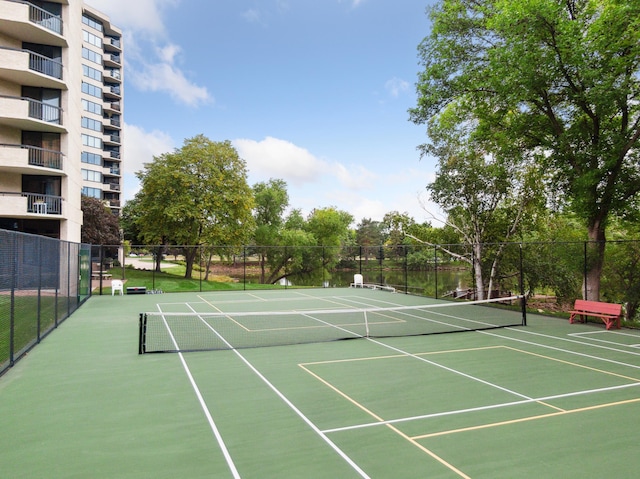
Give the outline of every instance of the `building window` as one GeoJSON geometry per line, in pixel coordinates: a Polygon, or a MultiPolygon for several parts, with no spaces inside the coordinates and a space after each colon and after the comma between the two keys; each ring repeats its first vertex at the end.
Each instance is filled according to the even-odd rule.
{"type": "Polygon", "coordinates": [[[81,122],[82,127],[96,131],[102,131],[102,122],[97,120],[86,117],[82,117],[81,122]]]}
{"type": "Polygon", "coordinates": [[[102,73],[101,71],[91,67],[83,64],[83,74],[84,76],[100,82],[102,82],[102,73]]]}
{"type": "Polygon", "coordinates": [[[82,18],[82,20],[83,24],[87,25],[101,32],[103,32],[103,26],[101,22],[85,14],[84,14],[82,18]]]}
{"type": "Polygon", "coordinates": [[[81,155],[81,161],[84,163],[98,165],[102,165],[102,159],[101,155],[85,151],[83,151],[81,155]]]}
{"type": "Polygon", "coordinates": [[[102,88],[86,82],[82,82],[82,92],[98,98],[102,98],[102,88]]]}
{"type": "Polygon", "coordinates": [[[83,110],[92,113],[99,115],[102,115],[102,105],[99,104],[88,100],[82,99],[82,106],[83,110]]]}
{"type": "Polygon", "coordinates": [[[85,42],[90,44],[99,48],[102,48],[102,39],[96,35],[89,32],[85,30],[83,30],[83,39],[85,42]]]}
{"type": "Polygon", "coordinates": [[[102,183],[102,176],[101,172],[91,170],[83,169],[82,170],[82,176],[83,180],[102,183]]]}
{"type": "Polygon", "coordinates": [[[89,197],[100,199],[102,198],[102,190],[98,188],[87,187],[83,187],[82,190],[82,195],[89,197]]]}
{"type": "Polygon", "coordinates": [[[102,139],[100,138],[84,134],[82,134],[82,141],[83,145],[102,149],[102,139]]]}
{"type": "Polygon", "coordinates": [[[102,55],[89,49],[85,47],[82,47],[82,57],[97,64],[102,65],[102,55]]]}

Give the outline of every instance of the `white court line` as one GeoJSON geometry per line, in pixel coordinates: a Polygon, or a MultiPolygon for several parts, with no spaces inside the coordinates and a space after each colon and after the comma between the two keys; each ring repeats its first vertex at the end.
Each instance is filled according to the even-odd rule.
{"type": "MultiPolygon", "coordinates": [[[[241,477],[238,471],[219,431],[207,407],[203,397],[184,358],[183,354],[179,351],[178,355],[189,380],[208,422],[213,433],[220,447],[234,478],[240,479],[241,477]]],[[[157,307],[163,315],[163,321],[167,330],[177,351],[179,349],[178,345],[168,325],[159,305],[157,307]]]]}
{"type": "Polygon", "coordinates": [[[527,404],[538,402],[544,402],[552,400],[611,391],[635,387],[640,387],[640,382],[609,387],[587,390],[573,392],[528,399],[519,401],[508,402],[457,410],[446,411],[416,416],[354,425],[324,430],[323,432],[328,433],[347,431],[351,430],[390,424],[395,424],[420,420],[475,412],[527,404]]]}
{"type": "MultiPolygon", "coordinates": [[[[498,333],[486,331],[475,331],[478,333],[492,336],[500,338],[553,350],[610,363],[624,366],[636,369],[640,369],[640,365],[631,364],[578,352],[539,343],[524,340],[498,334],[498,333]]],[[[595,348],[603,349],[615,352],[636,356],[640,356],[640,353],[604,346],[597,344],[569,339],[565,338],[538,333],[524,329],[512,328],[504,328],[510,331],[518,332],[522,334],[528,334],[547,338],[555,340],[563,341],[590,347],[595,348]]]]}
{"type": "MultiPolygon", "coordinates": [[[[363,478],[370,479],[368,475],[363,470],[308,418],[280,391],[250,362],[212,327],[206,321],[202,320],[204,324],[216,334],[236,355],[246,365],[288,406],[341,457],[363,478]]],[[[207,408],[203,402],[203,406],[210,416],[207,408]]],[[[197,311],[192,311],[197,315],[197,311]]],[[[190,309],[193,309],[187,304],[190,309]]]]}
{"type": "Polygon", "coordinates": [[[614,341],[605,340],[591,337],[591,336],[604,334],[608,337],[611,335],[615,335],[619,336],[636,338],[636,339],[640,340],[640,335],[636,334],[632,334],[626,333],[619,331],[587,331],[583,332],[569,333],[568,336],[581,338],[583,337],[589,340],[606,344],[610,344],[615,345],[621,347],[627,347],[636,349],[640,347],[640,343],[630,344],[621,343],[614,341]]]}

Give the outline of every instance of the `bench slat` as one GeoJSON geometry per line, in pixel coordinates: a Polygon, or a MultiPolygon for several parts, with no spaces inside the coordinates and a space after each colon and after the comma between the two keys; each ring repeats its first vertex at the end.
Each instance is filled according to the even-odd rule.
{"type": "Polygon", "coordinates": [[[569,323],[573,323],[576,315],[587,316],[593,316],[602,319],[608,329],[615,325],[619,330],[622,311],[622,305],[618,304],[577,299],[574,305],[574,309],[570,313],[569,323]]]}

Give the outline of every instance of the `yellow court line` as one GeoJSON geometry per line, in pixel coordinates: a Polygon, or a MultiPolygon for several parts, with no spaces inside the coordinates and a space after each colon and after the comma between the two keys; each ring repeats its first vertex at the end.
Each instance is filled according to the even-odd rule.
{"type": "MultiPolygon", "coordinates": [[[[392,430],[418,448],[443,465],[464,479],[470,479],[470,476],[468,476],[448,462],[398,429],[393,424],[385,424],[385,426],[392,430]]],[[[307,368],[302,363],[297,365],[309,374],[328,387],[358,408],[375,419],[380,422],[386,422],[383,418],[379,416],[324,379],[307,368]]]]}
{"type": "Polygon", "coordinates": [[[613,372],[587,366],[581,364],[552,357],[536,353],[515,348],[508,346],[503,346],[501,347],[519,352],[542,358],[585,369],[600,373],[617,377],[621,378],[635,382],[640,382],[640,379],[631,377],[613,372]]]}
{"type": "Polygon", "coordinates": [[[535,420],[582,412],[627,404],[640,402],[640,398],[633,399],[603,404],[570,410],[561,411],[552,413],[535,416],[531,416],[523,418],[486,424],[450,430],[415,436],[412,437],[413,440],[418,440],[456,433],[465,432],[513,424],[535,420]]]}
{"type": "MultiPolygon", "coordinates": [[[[298,365],[314,365],[338,363],[356,361],[398,358],[411,358],[406,354],[394,354],[396,355],[374,356],[370,357],[352,358],[320,361],[303,363],[298,365]]],[[[503,348],[503,346],[486,346],[488,347],[469,348],[449,350],[435,351],[431,352],[415,353],[412,355],[419,356],[424,356],[448,353],[467,352],[472,351],[503,348]]]]}

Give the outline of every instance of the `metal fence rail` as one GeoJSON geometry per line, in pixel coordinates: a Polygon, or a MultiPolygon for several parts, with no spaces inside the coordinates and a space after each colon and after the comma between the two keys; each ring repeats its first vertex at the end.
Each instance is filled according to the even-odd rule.
{"type": "Polygon", "coordinates": [[[90,246],[62,241],[50,238],[5,230],[0,230],[0,312],[0,375],[4,372],[53,330],[84,302],[90,295],[89,273],[90,269],[90,246]]]}
{"type": "MultiPolygon", "coordinates": [[[[192,281],[182,285],[181,291],[199,291],[215,289],[210,280],[234,283],[236,288],[247,289],[270,287],[341,287],[351,285],[355,273],[363,275],[365,283],[381,285],[400,292],[438,298],[461,298],[476,299],[480,291],[485,298],[523,291],[531,298],[545,303],[552,310],[566,310],[566,306],[583,297],[594,286],[588,273],[597,244],[587,241],[570,242],[530,242],[481,245],[482,258],[477,258],[475,245],[379,245],[334,247],[258,246],[254,245],[212,246],[127,245],[125,250],[120,246],[93,246],[92,258],[95,272],[108,270],[111,277],[126,280],[133,275],[133,269],[148,270],[147,289],[162,289],[162,283],[168,277],[176,279],[177,264],[184,266],[187,255],[192,254],[194,258],[192,281]],[[482,288],[477,284],[479,280],[472,267],[473,262],[479,262],[483,271],[482,288]],[[495,272],[489,282],[491,270],[495,272]]],[[[600,275],[599,298],[603,301],[625,304],[625,319],[640,321],[640,240],[607,241],[604,261],[600,275]]],[[[101,294],[110,285],[105,281],[100,281],[96,291],[101,294]]]]}

